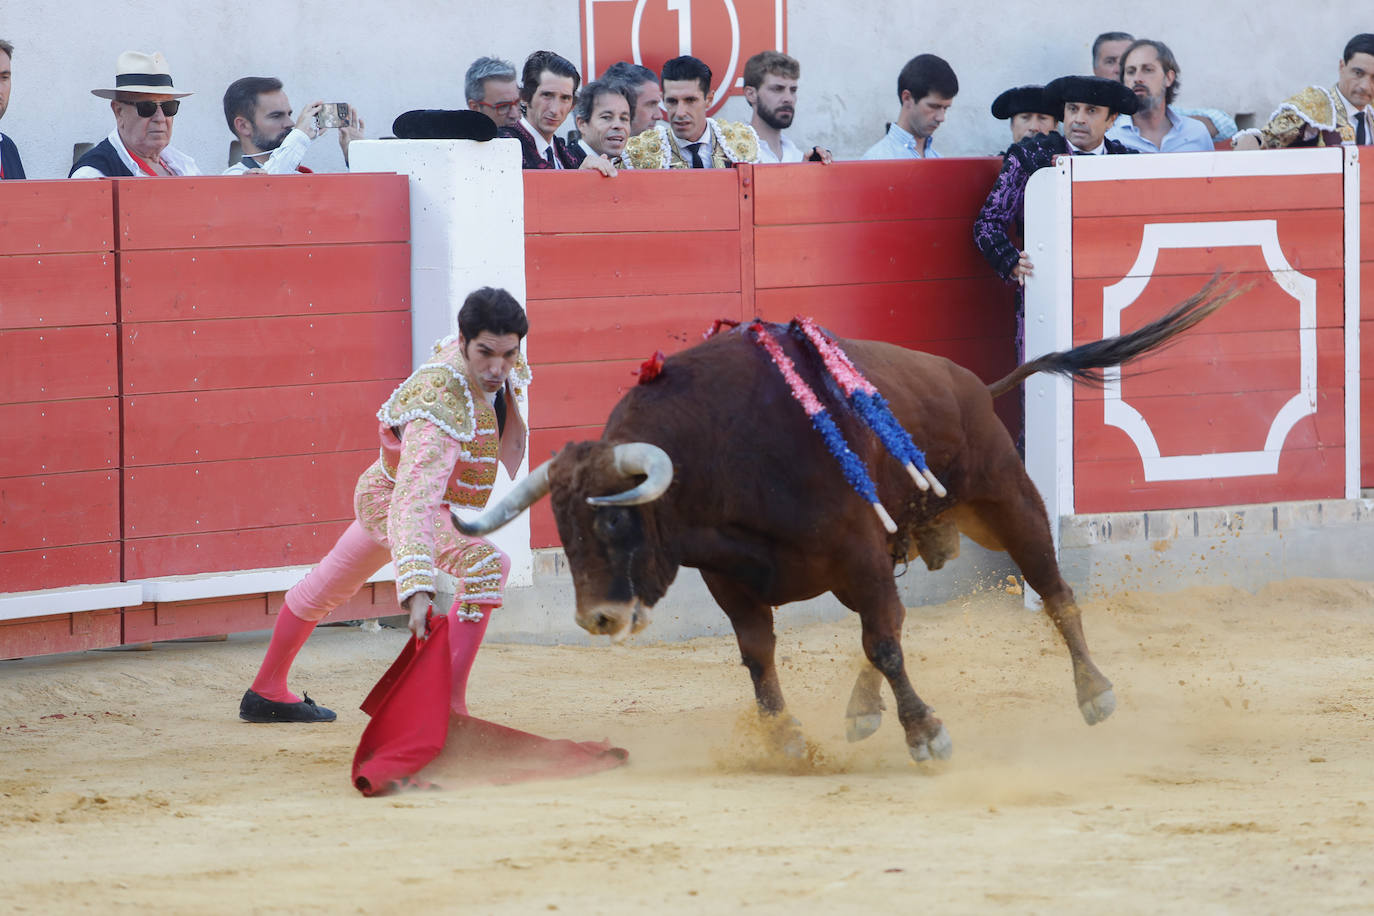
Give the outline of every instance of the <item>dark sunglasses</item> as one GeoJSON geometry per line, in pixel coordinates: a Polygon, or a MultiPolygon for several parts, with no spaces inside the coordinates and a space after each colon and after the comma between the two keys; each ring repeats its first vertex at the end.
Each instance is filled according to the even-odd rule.
{"type": "Polygon", "coordinates": [[[180,100],[167,100],[159,103],[151,101],[125,102],[123,104],[134,106],[140,118],[152,118],[156,111],[160,106],[164,115],[169,118],[173,117],[179,112],[180,100]]]}

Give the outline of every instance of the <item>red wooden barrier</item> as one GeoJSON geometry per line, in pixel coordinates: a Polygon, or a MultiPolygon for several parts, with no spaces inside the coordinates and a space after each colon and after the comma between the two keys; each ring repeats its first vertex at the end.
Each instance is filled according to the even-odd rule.
{"type": "Polygon", "coordinates": [[[1073,512],[1086,513],[1341,497],[1345,489],[1345,256],[1343,222],[1344,179],[1340,173],[1275,176],[1150,177],[1126,180],[1078,180],[1076,170],[1073,186],[1073,343],[1081,345],[1118,329],[1103,326],[1107,316],[1119,314],[1120,333],[1136,329],[1197,290],[1217,269],[1253,287],[1236,303],[1206,321],[1169,348],[1141,360],[1120,380],[1119,395],[1083,386],[1074,387],[1073,512]],[[1297,411],[1305,389],[1315,397],[1315,413],[1304,407],[1291,428],[1279,419],[1283,410],[1297,411]],[[1143,455],[1157,446],[1155,479],[1147,479],[1143,455]],[[1304,365],[1311,374],[1310,388],[1304,385],[1304,365]]]}
{"type": "Polygon", "coordinates": [[[392,174],[265,177],[246,182],[217,178],[162,183],[117,181],[124,411],[123,502],[127,579],[313,563],[352,517],[352,482],[375,457],[375,425],[357,405],[378,404],[409,370],[408,195],[406,178],[392,174]]]}
{"type": "MultiPolygon", "coordinates": [[[[1360,329],[1361,483],[1362,488],[1374,488],[1374,168],[1369,176],[1361,175],[1360,190],[1360,272],[1361,314],[1360,329]]],[[[1366,146],[1361,154],[1374,152],[1366,146]]],[[[1361,160],[1366,162],[1374,159],[1372,154],[1368,160],[1361,160]]]]}
{"type": "MultiPolygon", "coordinates": [[[[108,183],[0,182],[0,593],[119,580],[118,377],[111,187],[108,183]]],[[[44,637],[60,648],[66,645],[55,631],[44,637]]]]}

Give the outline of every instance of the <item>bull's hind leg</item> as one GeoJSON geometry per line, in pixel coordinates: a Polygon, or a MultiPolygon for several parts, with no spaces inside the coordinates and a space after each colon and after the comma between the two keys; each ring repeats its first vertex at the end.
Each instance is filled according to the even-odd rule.
{"type": "Polygon", "coordinates": [[[881,672],[870,664],[865,664],[859,674],[853,687],[846,711],[846,737],[849,742],[856,742],[865,739],[875,733],[881,724],[882,711],[885,707],[881,695],[883,679],[881,672]]]}
{"type": "Polygon", "coordinates": [[[899,720],[904,728],[909,754],[918,762],[933,758],[946,759],[952,755],[952,742],[943,724],[915,692],[906,673],[901,638],[905,609],[900,602],[890,570],[875,569],[862,571],[852,570],[846,580],[857,585],[835,591],[836,598],[860,615],[864,651],[874,669],[885,677],[894,694],[899,720]]]}
{"type": "Polygon", "coordinates": [[[730,620],[740,649],[742,662],[749,672],[753,683],[757,706],[770,740],[775,747],[789,757],[798,759],[804,756],[806,749],[799,722],[785,712],[785,704],[775,666],[775,638],[772,606],[754,600],[732,581],[703,571],[702,576],[712,595],[730,620]]]}
{"type": "Polygon", "coordinates": [[[958,520],[960,529],[983,546],[1005,550],[1023,573],[1026,581],[1042,598],[1046,612],[1057,628],[1070,652],[1078,705],[1087,724],[1096,724],[1111,715],[1115,707],[1115,698],[1111,683],[1097,668],[1090,657],[1082,627],[1080,611],[1070,587],[1063,579],[1055,556],[1049,525],[1043,502],[1018,462],[1019,476],[1006,476],[1008,498],[998,502],[985,501],[968,504],[965,509],[972,517],[958,520]]]}

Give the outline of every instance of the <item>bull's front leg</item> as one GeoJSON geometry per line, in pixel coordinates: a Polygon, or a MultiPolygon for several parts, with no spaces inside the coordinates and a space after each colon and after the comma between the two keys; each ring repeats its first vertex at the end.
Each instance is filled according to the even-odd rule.
{"type": "Polygon", "coordinates": [[[731,581],[703,572],[703,577],[709,589],[730,620],[736,635],[742,663],[749,672],[754,688],[756,703],[771,744],[787,756],[796,759],[803,757],[806,749],[799,722],[787,713],[775,664],[776,641],[772,607],[753,600],[731,581]]]}

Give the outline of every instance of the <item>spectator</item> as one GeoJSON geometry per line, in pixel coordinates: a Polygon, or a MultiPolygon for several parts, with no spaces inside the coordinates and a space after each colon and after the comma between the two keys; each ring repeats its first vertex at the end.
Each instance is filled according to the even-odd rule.
{"type": "Polygon", "coordinates": [[[1198,107],[1194,108],[1176,107],[1172,109],[1178,114],[1198,120],[1208,131],[1214,142],[1229,140],[1237,133],[1238,127],[1234,119],[1226,112],[1216,108],[1198,107]]]}
{"type": "MultiPolygon", "coordinates": [[[[258,170],[270,174],[310,173],[310,169],[300,165],[311,141],[323,133],[316,119],[324,104],[318,100],[307,106],[293,124],[291,107],[280,80],[268,77],[245,77],[234,82],[227,89],[223,99],[224,114],[230,130],[240,142],[242,153],[240,161],[227,168],[223,174],[240,174],[258,170]]],[[[348,125],[339,128],[339,143],[347,165],[349,143],[364,136],[364,125],[350,105],[348,125]]]]}
{"type": "Polygon", "coordinates": [[[1134,93],[1137,103],[1134,115],[1121,115],[1108,133],[1109,137],[1139,152],[1152,153],[1161,152],[1212,151],[1214,146],[1210,132],[1200,121],[1180,114],[1171,106],[1180,88],[1180,68],[1172,52],[1163,42],[1141,38],[1131,44],[1121,58],[1121,82],[1134,93]]]}
{"type": "Polygon", "coordinates": [[[602,80],[618,85],[627,90],[631,99],[632,119],[630,130],[631,136],[638,135],[663,119],[662,93],[657,76],[649,68],[621,61],[610,66],[602,76],[602,80]]]}
{"type": "MultiPolygon", "coordinates": [[[[1022,285],[1034,268],[1029,256],[1012,238],[1019,239],[1023,230],[1025,187],[1033,172],[1052,164],[1056,156],[1068,153],[1093,155],[1134,153],[1131,149],[1105,137],[1118,115],[1134,113],[1137,97],[1118,81],[1092,76],[1067,76],[1054,80],[1044,88],[1046,100],[1061,112],[1067,138],[1057,132],[1030,134],[1008,149],[1000,174],[974,224],[974,242],[997,274],[1005,280],[1022,285]]],[[[1021,301],[1018,293],[1016,339],[1019,357],[1024,348],[1024,330],[1021,301]]]]}
{"type": "MultiPolygon", "coordinates": [[[[790,127],[794,119],[798,90],[800,67],[798,61],[777,51],[769,50],[753,55],[745,64],[743,81],[745,98],[753,110],[751,125],[760,139],[758,162],[763,163],[797,163],[803,160],[803,153],[782,131],[790,127]]],[[[815,145],[808,153],[810,159],[828,164],[834,160],[829,150],[815,145]]]]}
{"type": "Polygon", "coordinates": [[[1231,142],[1236,149],[1276,148],[1350,144],[1365,145],[1373,141],[1374,116],[1374,33],[1361,33],[1350,39],[1345,48],[1343,59],[1338,65],[1338,79],[1333,87],[1310,86],[1282,103],[1264,127],[1238,132],[1231,142]]]}
{"type": "Polygon", "coordinates": [[[518,124],[522,116],[516,70],[510,62],[493,57],[484,57],[477,58],[468,69],[465,76],[465,90],[467,106],[470,110],[479,111],[491,118],[498,127],[512,127],[518,124]]]}
{"type": "Polygon", "coordinates": [[[922,54],[909,60],[900,72],[897,85],[901,107],[897,120],[889,125],[885,136],[863,153],[863,160],[940,158],[932,145],[933,134],[944,120],[958,90],[958,79],[948,62],[932,54],[922,54]]]}
{"type": "Polygon", "coordinates": [[[92,89],[92,95],[109,100],[117,126],[106,138],[79,158],[68,175],[73,178],[190,176],[202,174],[190,156],[170,146],[174,119],[179,109],[181,99],[192,94],[175,90],[167,62],[161,52],[126,51],[118,57],[114,89],[92,89]]]}
{"type": "Polygon", "coordinates": [[[1002,120],[1009,120],[1013,145],[1030,133],[1043,135],[1054,131],[1058,124],[1058,115],[1053,105],[1046,100],[1043,87],[1038,85],[1026,85],[1005,90],[992,102],[991,111],[993,117],[1002,120]]]}
{"type": "MultiPolygon", "coordinates": [[[[0,180],[25,179],[25,175],[17,147],[12,139],[0,132],[0,180]]],[[[10,42],[0,39],[0,119],[2,119],[7,109],[10,94],[13,46],[10,42]]]]}
{"type": "Polygon", "coordinates": [[[500,135],[518,140],[522,148],[522,167],[526,169],[576,169],[579,163],[555,133],[569,115],[580,81],[580,76],[571,62],[552,51],[540,50],[530,55],[525,62],[522,75],[521,98],[526,107],[526,115],[515,124],[501,129],[500,135]]]}
{"type": "Polygon", "coordinates": [[[655,122],[652,128],[632,138],[626,146],[626,157],[635,169],[689,169],[724,168],[740,162],[752,163],[758,160],[759,140],[752,127],[741,123],[709,118],[706,113],[714,98],[709,67],[702,60],[689,56],[680,56],[665,62],[662,73],[662,91],[667,120],[655,122]]]}
{"type": "Polygon", "coordinates": [[[601,158],[607,160],[613,168],[625,167],[623,156],[625,146],[630,136],[631,116],[631,97],[628,90],[617,84],[602,80],[587,83],[580,92],[574,113],[575,124],[580,136],[577,145],[569,149],[584,167],[587,159],[601,158]]]}
{"type": "Polygon", "coordinates": [[[1120,80],[1122,57],[1127,49],[1135,40],[1132,34],[1120,31],[1112,31],[1100,34],[1094,41],[1092,48],[1092,64],[1094,75],[1105,79],[1120,80]]]}

